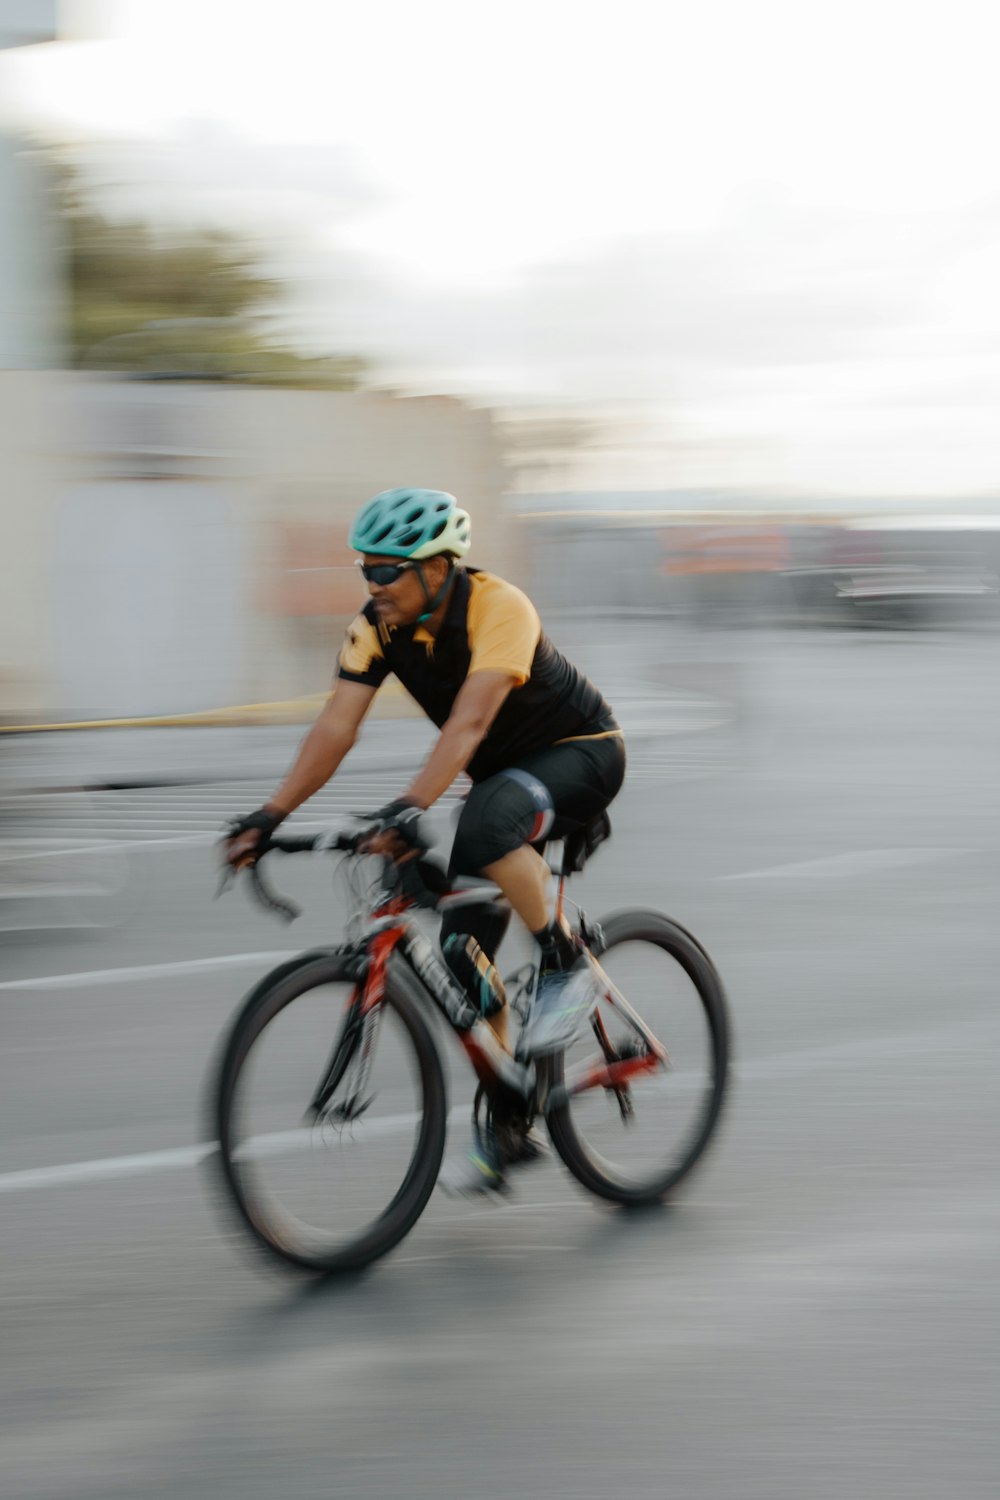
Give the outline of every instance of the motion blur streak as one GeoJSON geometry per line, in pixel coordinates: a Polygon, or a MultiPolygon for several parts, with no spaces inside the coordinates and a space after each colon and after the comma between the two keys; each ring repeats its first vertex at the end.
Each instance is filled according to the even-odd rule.
{"type": "MultiPolygon", "coordinates": [[[[996,1492],[996,1135],[1000,494],[995,50],[982,7],[843,3],[820,30],[813,9],[792,5],[504,5],[147,0],[140,6],[19,0],[0,6],[0,488],[5,570],[0,597],[0,1133],[3,1493],[24,1500],[274,1500],[274,1496],[680,1500],[991,1500],[996,1492]],[[231,1235],[210,1188],[206,1087],[240,993],[289,952],[338,941],[348,913],[321,860],[289,860],[272,875],[305,914],[286,934],[237,888],[217,902],[214,845],[226,820],[267,799],[330,689],[339,642],[364,596],[345,534],[362,500],[397,484],[447,489],[473,516],[472,561],[528,591],[553,639],[606,693],[626,733],[629,774],[611,813],[614,835],[569,890],[594,918],[631,905],[666,910],[706,941],[729,990],[736,1042],[732,1098],[705,1164],[669,1209],[621,1216],[578,1194],[555,1160],[514,1179],[507,1203],[431,1205],[407,1241],[364,1279],[322,1287],[268,1278],[231,1235]]],[[[292,830],[334,826],[399,795],[434,740],[408,696],[388,682],[342,772],[292,818],[292,830]]],[[[456,1066],[449,1077],[449,1148],[466,1139],[471,1079],[456,1066]]],[[[529,957],[525,935],[511,931],[497,962],[507,975],[529,957]]],[[[429,816],[445,852],[457,800],[449,793],[429,816]]]]}

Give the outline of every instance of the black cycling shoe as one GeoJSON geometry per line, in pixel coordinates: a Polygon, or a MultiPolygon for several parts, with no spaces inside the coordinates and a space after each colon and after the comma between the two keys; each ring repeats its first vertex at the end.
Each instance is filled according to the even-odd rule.
{"type": "Polygon", "coordinates": [[[494,1143],[483,1139],[478,1133],[471,1148],[464,1157],[445,1164],[438,1178],[438,1185],[448,1196],[473,1196],[490,1193],[503,1193],[506,1189],[503,1165],[494,1143]]]}
{"type": "Polygon", "coordinates": [[[528,1121],[521,1120],[495,1126],[495,1135],[500,1159],[505,1166],[525,1165],[546,1159],[549,1153],[547,1143],[528,1121]]]}
{"type": "Polygon", "coordinates": [[[447,1194],[457,1196],[473,1196],[490,1193],[503,1193],[509,1190],[505,1174],[508,1169],[544,1160],[548,1157],[548,1145],[532,1127],[532,1121],[523,1114],[524,1100],[501,1085],[491,1101],[483,1086],[477,1092],[473,1109],[473,1137],[471,1146],[464,1157],[446,1163],[438,1179],[438,1186],[447,1194]],[[480,1109],[485,1105],[485,1118],[481,1125],[479,1119],[480,1109]]]}

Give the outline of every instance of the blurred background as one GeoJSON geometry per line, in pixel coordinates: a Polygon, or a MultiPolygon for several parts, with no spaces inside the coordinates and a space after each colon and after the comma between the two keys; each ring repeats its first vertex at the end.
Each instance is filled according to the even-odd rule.
{"type": "MultiPolygon", "coordinates": [[[[1000,535],[1000,125],[986,5],[855,4],[523,4],[189,0],[5,0],[0,3],[0,947],[5,1079],[0,1096],[0,1174],[12,1239],[3,1274],[12,1496],[327,1494],[396,1495],[602,1494],[622,1465],[632,1494],[697,1496],[995,1494],[995,1364],[986,1331],[996,1306],[993,1082],[1000,535]],[[432,1209],[405,1250],[359,1289],[310,1298],[253,1278],[220,1231],[195,1170],[200,1100],[214,1045],[241,992],[277,953],[336,936],[343,918],[321,871],[287,872],[308,913],[287,937],[236,897],[213,907],[211,849],[223,819],[267,797],[328,690],[341,634],[362,599],[345,532],[364,499],[397,483],[449,489],[474,516],[473,560],[527,589],[557,645],[599,682],[627,730],[631,772],[582,895],[594,911],[635,903],[670,909],[705,939],[731,991],[738,1046],[735,1100],[715,1158],[674,1212],[639,1224],[594,1211],[550,1167],[501,1213],[432,1209]]],[[[322,827],[393,796],[430,744],[429,730],[391,682],[344,773],[296,817],[322,827]]]]}

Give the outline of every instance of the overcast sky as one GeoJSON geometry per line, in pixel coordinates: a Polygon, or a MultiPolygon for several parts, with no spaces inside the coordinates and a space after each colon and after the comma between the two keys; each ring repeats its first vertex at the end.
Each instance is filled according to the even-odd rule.
{"type": "Polygon", "coordinates": [[[257,4],[250,0],[139,0],[65,10],[80,40],[8,54],[0,63],[6,118],[95,144],[120,183],[119,200],[150,213],[207,216],[251,234],[290,279],[289,323],[300,339],[369,354],[389,382],[513,399],[645,401],[642,424],[616,428],[626,448],[595,454],[595,466],[628,465],[628,483],[740,483],[863,493],[1000,491],[1000,119],[990,5],[962,3],[671,3],[430,0],[257,4]]]}

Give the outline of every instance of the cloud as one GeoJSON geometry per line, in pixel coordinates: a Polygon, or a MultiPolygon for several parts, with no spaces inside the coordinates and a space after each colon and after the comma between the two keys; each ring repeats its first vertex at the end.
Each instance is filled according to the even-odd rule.
{"type": "Polygon", "coordinates": [[[791,205],[763,194],[735,202],[720,223],[697,233],[607,239],[528,268],[500,288],[393,280],[370,264],[350,319],[359,337],[368,323],[381,354],[403,367],[449,368],[474,381],[478,372],[521,367],[526,388],[545,371],[558,371],[573,388],[598,387],[606,376],[628,374],[631,387],[702,387],[707,379],[727,384],[786,368],[795,370],[992,351],[1000,328],[1000,300],[987,282],[974,319],[956,320],[944,292],[974,254],[991,258],[1000,232],[1000,204],[976,203],[962,217],[887,216],[791,205]]]}

